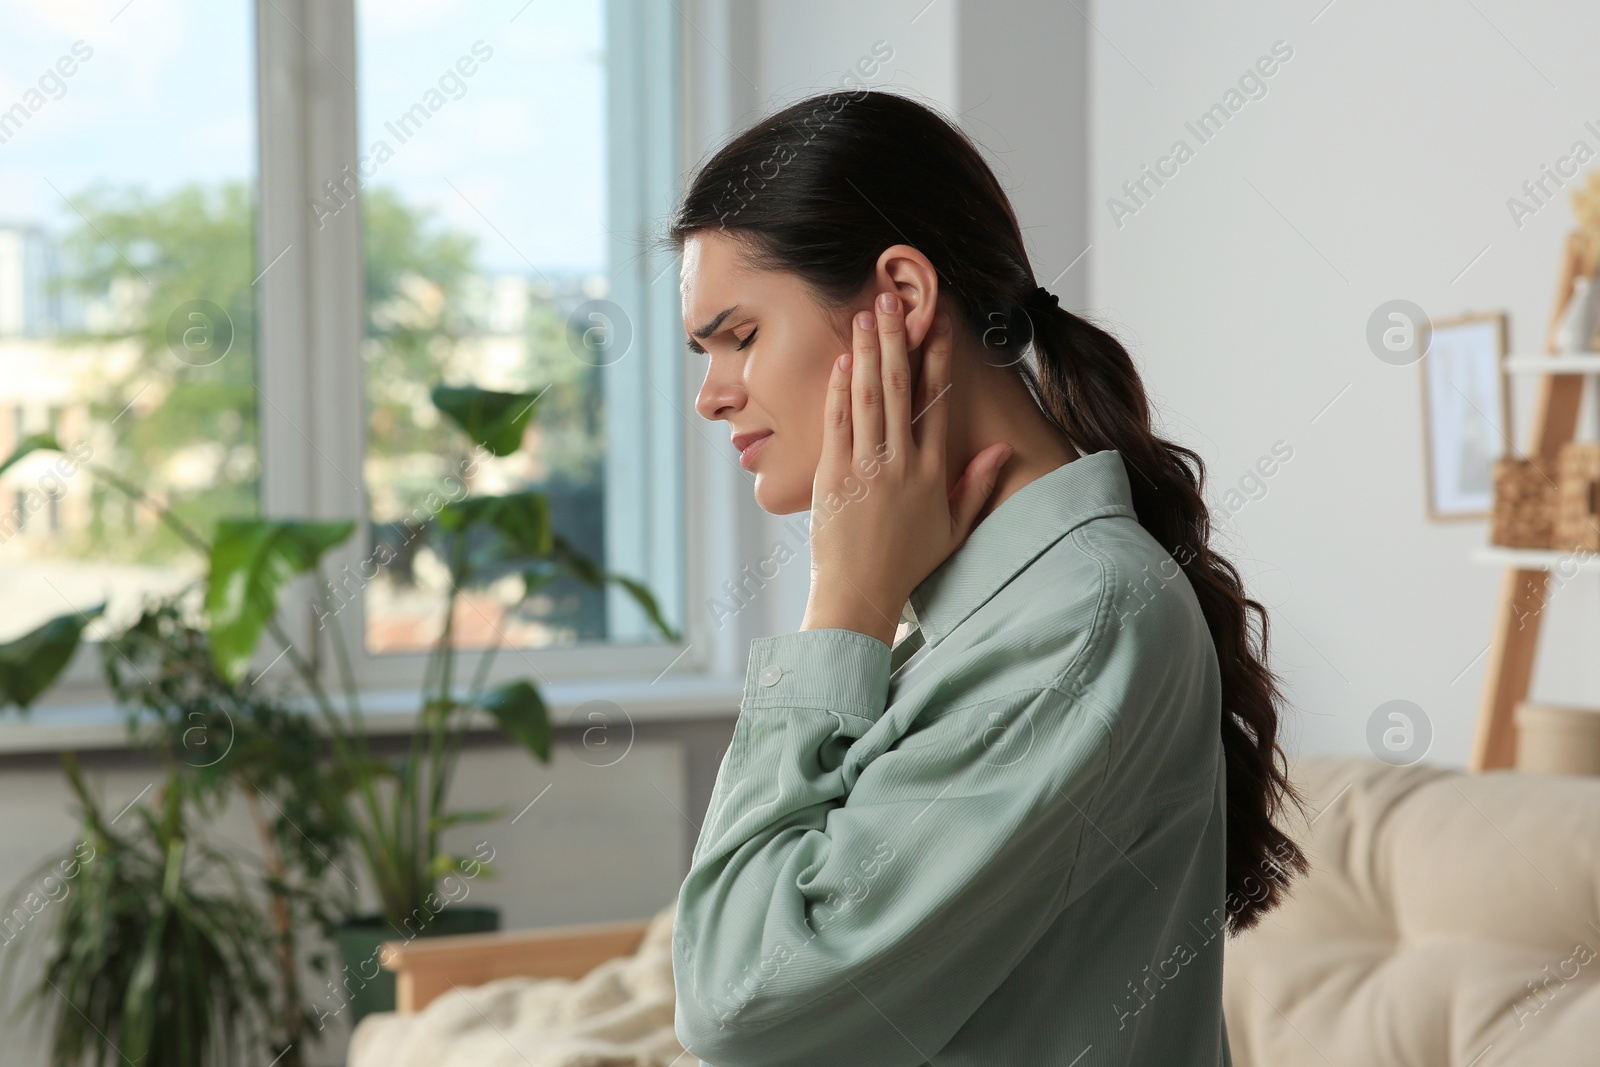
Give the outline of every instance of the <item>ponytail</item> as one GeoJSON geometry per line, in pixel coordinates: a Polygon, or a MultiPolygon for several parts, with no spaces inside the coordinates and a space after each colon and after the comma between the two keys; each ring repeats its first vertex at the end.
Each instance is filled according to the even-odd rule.
{"type": "Polygon", "coordinates": [[[1211,520],[1203,497],[1204,465],[1196,452],[1158,437],[1151,428],[1148,399],[1129,354],[1115,338],[1093,323],[1060,308],[1029,299],[1027,308],[1037,369],[1024,360],[1017,365],[1041,407],[1082,455],[1115,448],[1127,468],[1137,520],[1179,564],[1195,593],[1215,645],[1221,676],[1221,732],[1226,767],[1228,924],[1234,934],[1250,928],[1282,901],[1294,874],[1306,875],[1310,864],[1303,850],[1273,822],[1287,801],[1303,807],[1304,800],[1288,777],[1286,757],[1278,741],[1280,689],[1268,663],[1268,615],[1263,605],[1246,594],[1237,568],[1210,546],[1211,520]]]}
{"type": "Polygon", "coordinates": [[[1217,653],[1221,684],[1221,738],[1225,756],[1227,801],[1227,917],[1231,932],[1246,930],[1282,901],[1293,875],[1309,871],[1307,856],[1273,821],[1286,803],[1305,804],[1287,776],[1286,757],[1278,742],[1280,690],[1267,661],[1268,618],[1263,605],[1246,595],[1237,569],[1210,547],[1211,522],[1202,494],[1204,469],[1198,454],[1153,434],[1146,393],[1128,353],[1109,333],[1065,310],[1037,286],[1010,201],[974,143],[941,115],[901,95],[873,90],[838,91],[808,98],[779,111],[739,134],[698,168],[672,220],[666,243],[681,251],[690,233],[715,230],[734,233],[745,241],[749,266],[790,272],[802,279],[825,307],[848,308],[887,246],[908,242],[927,256],[939,273],[941,302],[949,295],[953,317],[987,345],[995,334],[1016,339],[1006,350],[1040,406],[1081,454],[1115,448],[1126,466],[1138,521],[1180,565],[1199,601],[1217,653]]]}

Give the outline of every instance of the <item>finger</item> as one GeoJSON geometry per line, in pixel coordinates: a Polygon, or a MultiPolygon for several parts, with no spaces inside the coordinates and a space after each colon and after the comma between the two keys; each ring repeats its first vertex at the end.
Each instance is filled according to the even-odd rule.
{"type": "Polygon", "coordinates": [[[1014,450],[1009,444],[1001,443],[982,450],[969,464],[961,478],[950,492],[952,524],[959,545],[969,534],[977,514],[992,494],[998,480],[999,472],[1014,450]]]}
{"type": "Polygon", "coordinates": [[[871,311],[862,311],[853,318],[852,393],[851,397],[853,433],[852,452],[855,460],[864,461],[871,457],[883,439],[883,391],[875,317],[871,311]]]}
{"type": "Polygon", "coordinates": [[[879,296],[877,307],[878,337],[881,350],[881,375],[884,397],[884,440],[895,456],[909,455],[912,444],[911,417],[912,383],[903,309],[898,297],[891,292],[879,296]]]}
{"type": "Polygon", "coordinates": [[[825,404],[822,454],[819,463],[818,472],[847,469],[851,461],[852,439],[852,416],[850,355],[846,353],[836,358],[831,370],[825,404]]]}
{"type": "Polygon", "coordinates": [[[924,346],[923,365],[916,413],[912,420],[920,453],[930,463],[943,463],[948,417],[948,394],[951,378],[951,355],[953,331],[947,314],[942,311],[936,313],[924,346]]]}

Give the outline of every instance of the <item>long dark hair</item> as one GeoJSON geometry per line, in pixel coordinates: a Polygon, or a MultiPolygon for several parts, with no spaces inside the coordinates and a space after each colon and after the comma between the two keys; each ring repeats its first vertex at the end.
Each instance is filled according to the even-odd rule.
{"type": "Polygon", "coordinates": [[[665,240],[679,251],[694,232],[720,229],[740,238],[754,266],[797,274],[826,308],[847,308],[873,273],[881,250],[901,242],[919,249],[937,269],[942,298],[951,297],[951,318],[994,349],[1031,350],[1037,362],[1013,361],[1042,408],[1081,455],[1115,448],[1128,468],[1139,523],[1179,562],[1202,607],[1220,667],[1227,796],[1227,916],[1233,933],[1250,928],[1282,900],[1293,874],[1310,870],[1302,849],[1273,822],[1285,802],[1305,803],[1287,775],[1287,758],[1277,739],[1281,693],[1267,662],[1268,613],[1246,594],[1236,566],[1210,548],[1211,522],[1202,492],[1205,474],[1200,456],[1153,433],[1145,390],[1127,351],[1111,334],[1080,316],[1036,299],[1036,280],[1011,203],[974,144],[945,118],[909,98],[883,91],[842,90],[811,97],[778,111],[740,134],[700,166],[675,213],[665,240]]]}

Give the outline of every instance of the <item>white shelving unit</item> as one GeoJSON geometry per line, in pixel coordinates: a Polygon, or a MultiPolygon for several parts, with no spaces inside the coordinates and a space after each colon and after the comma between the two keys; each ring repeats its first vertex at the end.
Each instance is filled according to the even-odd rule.
{"type": "Polygon", "coordinates": [[[1600,554],[1576,550],[1570,551],[1546,549],[1511,548],[1491,545],[1477,548],[1472,553],[1473,560],[1482,564],[1526,570],[1541,570],[1568,573],[1573,571],[1590,572],[1600,572],[1600,554]]]}
{"type": "Polygon", "coordinates": [[[1506,370],[1511,373],[1536,374],[1582,374],[1595,375],[1600,374],[1600,352],[1576,352],[1559,354],[1515,354],[1507,356],[1505,363],[1506,370]]]}

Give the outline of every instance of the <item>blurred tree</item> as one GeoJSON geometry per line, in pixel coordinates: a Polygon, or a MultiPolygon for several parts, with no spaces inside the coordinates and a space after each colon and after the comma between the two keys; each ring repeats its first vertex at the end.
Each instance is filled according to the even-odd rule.
{"type": "MultiPolygon", "coordinates": [[[[61,285],[89,304],[88,327],[61,340],[100,347],[105,354],[92,378],[91,417],[102,433],[109,426],[115,444],[102,465],[127,474],[207,537],[220,517],[258,515],[259,477],[257,394],[255,199],[252,183],[229,182],[213,186],[190,185],[156,196],[138,188],[92,187],[72,200],[83,222],[65,237],[61,285]],[[111,358],[112,346],[132,341],[137,357],[123,364],[111,358]]],[[[433,384],[474,384],[473,345],[461,343],[486,329],[473,315],[467,288],[480,283],[474,237],[441,225],[431,210],[410,205],[394,190],[370,186],[362,191],[367,477],[403,516],[419,506],[466,457],[460,437],[441,421],[428,396],[433,384]]],[[[542,393],[536,422],[537,484],[560,488],[584,513],[557,515],[558,527],[583,537],[603,565],[599,487],[604,455],[599,369],[576,356],[574,332],[562,305],[571,292],[533,293],[519,337],[525,355],[509,388],[542,393]]],[[[111,500],[93,508],[97,519],[62,545],[72,556],[159,564],[183,557],[183,547],[166,526],[147,522],[133,529],[111,500]]],[[[604,637],[602,594],[561,582],[549,591],[564,602],[556,611],[580,638],[604,637]]],[[[414,543],[395,577],[409,584],[414,543]]],[[[576,278],[561,283],[576,292],[576,278]]]]}
{"type": "MultiPolygon", "coordinates": [[[[88,328],[62,340],[101,345],[132,339],[138,358],[123,367],[107,353],[92,380],[91,419],[115,432],[114,454],[100,462],[122,472],[137,472],[140,481],[191,525],[208,530],[221,515],[254,515],[257,510],[259,463],[256,455],[254,205],[251,188],[242,182],[208,189],[192,185],[155,198],[138,189],[112,190],[96,185],[72,202],[83,221],[62,243],[67,267],[59,283],[90,303],[88,328]]],[[[148,522],[136,538],[96,523],[64,546],[70,553],[152,563],[180,555],[183,547],[165,526],[148,522]]]]}
{"type": "Polygon", "coordinates": [[[362,193],[366,318],[367,404],[372,431],[368,447],[369,456],[388,457],[422,454],[443,458],[457,447],[458,435],[440,423],[429,397],[430,387],[447,374],[456,341],[472,330],[461,311],[460,288],[472,273],[474,239],[468,235],[436,229],[428,211],[408,207],[393,190],[371,187],[362,193]]]}

